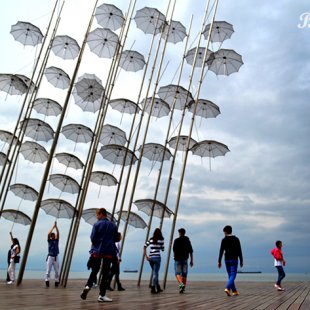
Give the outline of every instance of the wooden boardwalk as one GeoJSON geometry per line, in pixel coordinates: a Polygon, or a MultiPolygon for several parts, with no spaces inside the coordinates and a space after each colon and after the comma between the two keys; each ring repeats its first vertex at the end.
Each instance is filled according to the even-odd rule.
{"type": "Polygon", "coordinates": [[[88,297],[85,301],[80,299],[80,294],[86,280],[70,280],[66,288],[44,287],[44,282],[40,280],[24,280],[22,284],[18,288],[14,285],[7,285],[5,281],[0,283],[0,309],[86,309],[113,309],[128,310],[175,309],[190,310],[194,309],[223,310],[227,309],[232,310],[250,310],[255,309],[260,310],[264,309],[273,310],[275,309],[282,310],[288,309],[293,310],[310,310],[310,282],[284,282],[286,289],[284,292],[279,292],[273,287],[273,283],[268,282],[237,282],[238,289],[240,294],[239,296],[231,297],[226,296],[224,292],[224,282],[190,282],[185,293],[181,294],[178,293],[176,282],[168,282],[166,290],[160,294],[150,294],[147,283],[143,281],[140,287],[136,287],[136,282],[132,281],[122,281],[126,291],[118,292],[119,291],[108,292],[108,296],[113,299],[113,302],[97,303],[98,289],[95,288],[89,292],[88,297]]]}

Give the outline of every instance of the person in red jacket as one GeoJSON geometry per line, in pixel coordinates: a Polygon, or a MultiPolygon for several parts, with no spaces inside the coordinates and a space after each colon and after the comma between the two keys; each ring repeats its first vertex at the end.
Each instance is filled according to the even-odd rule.
{"type": "Polygon", "coordinates": [[[286,262],[283,257],[282,248],[282,241],[278,240],[275,244],[276,246],[271,252],[274,258],[274,265],[277,269],[278,273],[278,279],[275,285],[274,285],[276,289],[280,291],[284,291],[284,288],[282,288],[281,283],[285,276],[285,273],[283,267],[284,266],[286,265],[286,262]]]}

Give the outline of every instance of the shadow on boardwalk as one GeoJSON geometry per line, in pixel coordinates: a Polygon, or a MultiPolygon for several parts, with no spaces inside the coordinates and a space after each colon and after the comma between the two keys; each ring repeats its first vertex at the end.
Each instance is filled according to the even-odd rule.
{"type": "Polygon", "coordinates": [[[279,292],[274,289],[273,283],[255,282],[238,282],[239,296],[231,297],[226,296],[224,292],[224,282],[193,282],[189,283],[185,294],[179,294],[176,282],[168,282],[166,290],[163,293],[154,295],[150,294],[147,282],[143,282],[138,288],[135,281],[122,281],[126,291],[120,292],[116,291],[108,292],[108,296],[114,300],[110,303],[97,303],[98,291],[97,287],[90,291],[87,300],[84,301],[80,299],[80,294],[86,280],[70,280],[66,288],[44,287],[44,281],[36,280],[25,280],[19,287],[8,285],[4,282],[0,282],[0,309],[100,309],[118,309],[135,310],[164,309],[168,310],[173,309],[207,309],[211,310],[236,309],[242,309],[246,310],[257,309],[276,309],[280,310],[289,309],[294,310],[298,309],[303,310],[310,310],[310,282],[286,282],[286,292],[279,292]]]}

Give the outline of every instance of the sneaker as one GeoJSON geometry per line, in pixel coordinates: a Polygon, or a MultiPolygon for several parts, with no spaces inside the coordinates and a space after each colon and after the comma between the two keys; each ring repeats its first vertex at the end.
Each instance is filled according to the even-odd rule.
{"type": "Polygon", "coordinates": [[[87,286],[86,285],[82,292],[80,296],[82,298],[80,299],[86,300],[88,292],[90,291],[90,288],[87,286]]]}
{"type": "Polygon", "coordinates": [[[281,291],[285,291],[285,289],[281,287],[280,287],[276,290],[281,291]]]}
{"type": "Polygon", "coordinates": [[[274,287],[279,290],[280,289],[282,288],[278,285],[276,283],[275,285],[274,283],[274,287]]]}
{"type": "Polygon", "coordinates": [[[99,295],[98,300],[97,298],[98,302],[112,302],[112,299],[107,297],[108,296],[103,296],[99,295]]]}
{"type": "Polygon", "coordinates": [[[236,291],[231,294],[234,296],[238,296],[239,295],[238,291],[236,291]]]}
{"type": "Polygon", "coordinates": [[[14,281],[8,281],[7,284],[12,285],[10,284],[14,284],[14,281]]]}
{"type": "Polygon", "coordinates": [[[49,281],[45,281],[46,288],[47,287],[49,287],[49,281]]]}
{"type": "Polygon", "coordinates": [[[179,293],[183,293],[185,289],[185,285],[182,283],[180,283],[179,286],[179,293]]]}
{"type": "Polygon", "coordinates": [[[58,287],[59,286],[59,282],[55,282],[55,287],[58,287]]]}
{"type": "Polygon", "coordinates": [[[226,288],[224,289],[226,290],[224,290],[227,295],[227,296],[231,296],[230,290],[226,288]]]}

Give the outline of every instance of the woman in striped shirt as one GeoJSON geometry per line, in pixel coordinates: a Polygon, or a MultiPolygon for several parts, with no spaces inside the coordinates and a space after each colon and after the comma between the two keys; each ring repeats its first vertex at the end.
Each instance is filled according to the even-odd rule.
{"type": "Polygon", "coordinates": [[[144,255],[149,262],[152,269],[152,280],[151,293],[159,293],[162,291],[159,284],[158,279],[158,275],[160,267],[161,261],[160,251],[164,251],[164,238],[163,238],[161,230],[158,228],[156,228],[153,234],[153,237],[151,238],[145,243],[144,248],[144,255]],[[150,246],[150,252],[148,256],[147,254],[146,247],[150,246]]]}

